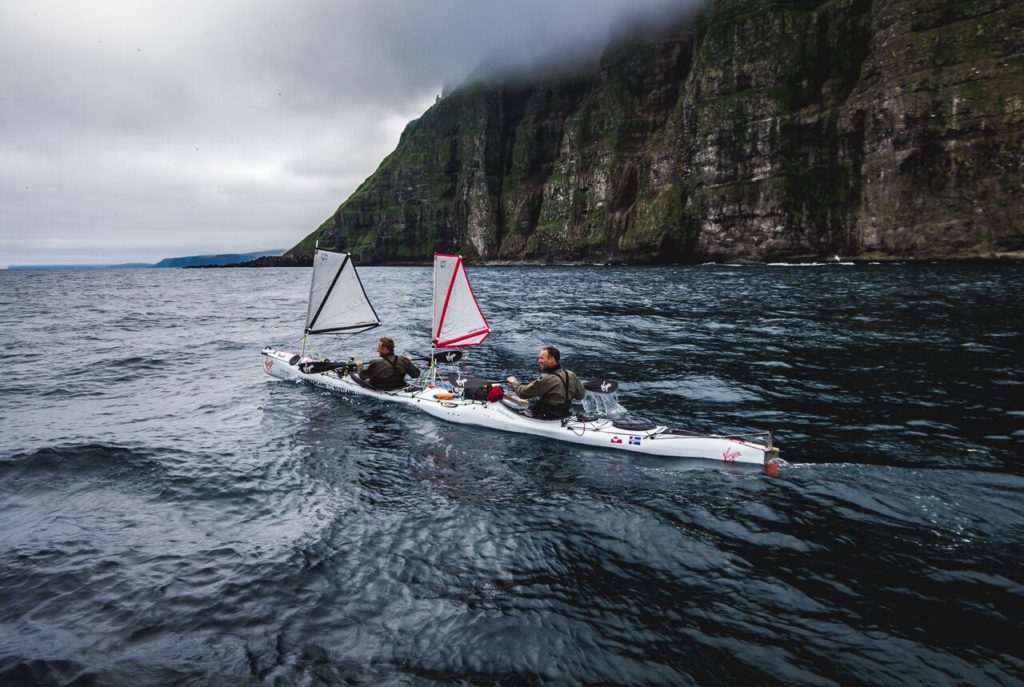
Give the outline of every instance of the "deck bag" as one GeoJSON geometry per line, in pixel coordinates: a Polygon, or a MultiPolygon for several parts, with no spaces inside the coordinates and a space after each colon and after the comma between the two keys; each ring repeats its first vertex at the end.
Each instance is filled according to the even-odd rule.
{"type": "Polygon", "coordinates": [[[487,395],[487,401],[491,403],[501,401],[504,397],[504,393],[502,387],[493,384],[487,395]]]}
{"type": "Polygon", "coordinates": [[[465,399],[482,401],[487,401],[492,390],[496,388],[500,390],[500,387],[490,382],[484,380],[471,378],[466,381],[463,390],[463,395],[465,399]]]}

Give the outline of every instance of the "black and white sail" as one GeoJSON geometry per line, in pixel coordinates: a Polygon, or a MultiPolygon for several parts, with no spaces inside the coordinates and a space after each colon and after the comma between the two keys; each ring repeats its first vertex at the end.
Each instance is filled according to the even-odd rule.
{"type": "Polygon", "coordinates": [[[379,326],[380,321],[367,295],[349,254],[317,249],[314,256],[313,269],[305,328],[305,334],[319,334],[336,332],[357,333],[379,326]]]}

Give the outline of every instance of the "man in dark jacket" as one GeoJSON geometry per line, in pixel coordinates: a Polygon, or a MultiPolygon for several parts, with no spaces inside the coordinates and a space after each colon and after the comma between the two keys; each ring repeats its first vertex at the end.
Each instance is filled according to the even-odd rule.
{"type": "Polygon", "coordinates": [[[507,381],[521,398],[539,397],[538,401],[531,406],[530,410],[533,417],[540,419],[559,419],[570,415],[570,407],[573,399],[582,400],[586,391],[574,372],[560,368],[560,352],[555,346],[545,346],[540,351],[538,359],[541,374],[538,379],[528,384],[521,383],[513,376],[508,376],[507,381]]]}
{"type": "Polygon", "coordinates": [[[406,386],[405,375],[415,378],[419,378],[420,370],[414,365],[408,357],[402,357],[394,355],[394,341],[389,337],[383,336],[378,339],[377,352],[381,357],[369,361],[363,370],[363,361],[355,361],[357,379],[378,390],[395,390],[406,386]]]}

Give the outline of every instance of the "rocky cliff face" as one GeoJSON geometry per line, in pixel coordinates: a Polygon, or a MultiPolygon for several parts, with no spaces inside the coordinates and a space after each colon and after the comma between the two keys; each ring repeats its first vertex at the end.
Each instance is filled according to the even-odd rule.
{"type": "Polygon", "coordinates": [[[314,241],[353,252],[362,263],[429,260],[434,251],[455,251],[477,261],[673,261],[802,259],[836,254],[872,258],[992,256],[1024,249],[1024,3],[1014,0],[716,0],[700,14],[642,39],[621,39],[608,47],[597,69],[577,76],[464,86],[447,96],[407,127],[397,148],[365,183],[290,254],[309,255],[314,241]]]}

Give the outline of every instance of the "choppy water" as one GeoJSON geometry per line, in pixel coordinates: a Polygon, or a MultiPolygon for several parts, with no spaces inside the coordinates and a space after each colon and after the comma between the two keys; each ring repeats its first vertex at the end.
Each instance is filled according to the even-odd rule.
{"type": "MultiPolygon", "coordinates": [[[[778,477],[717,464],[634,457],[446,424],[410,410],[274,380],[261,372],[261,346],[295,344],[301,330],[309,272],[301,269],[0,273],[0,330],[6,353],[0,363],[0,684],[746,684],[871,685],[1020,684],[1024,668],[1019,630],[1024,614],[1024,308],[1024,266],[980,265],[490,268],[470,272],[495,333],[468,367],[480,374],[531,373],[538,346],[553,341],[580,376],[622,380],[618,400],[631,416],[709,432],[771,429],[791,466],[778,477]]],[[[428,268],[363,268],[361,274],[385,327],[346,341],[342,355],[368,355],[379,332],[393,335],[402,349],[423,352],[429,326],[428,268]]],[[[327,340],[320,352],[339,356],[337,341],[327,340]]]]}

